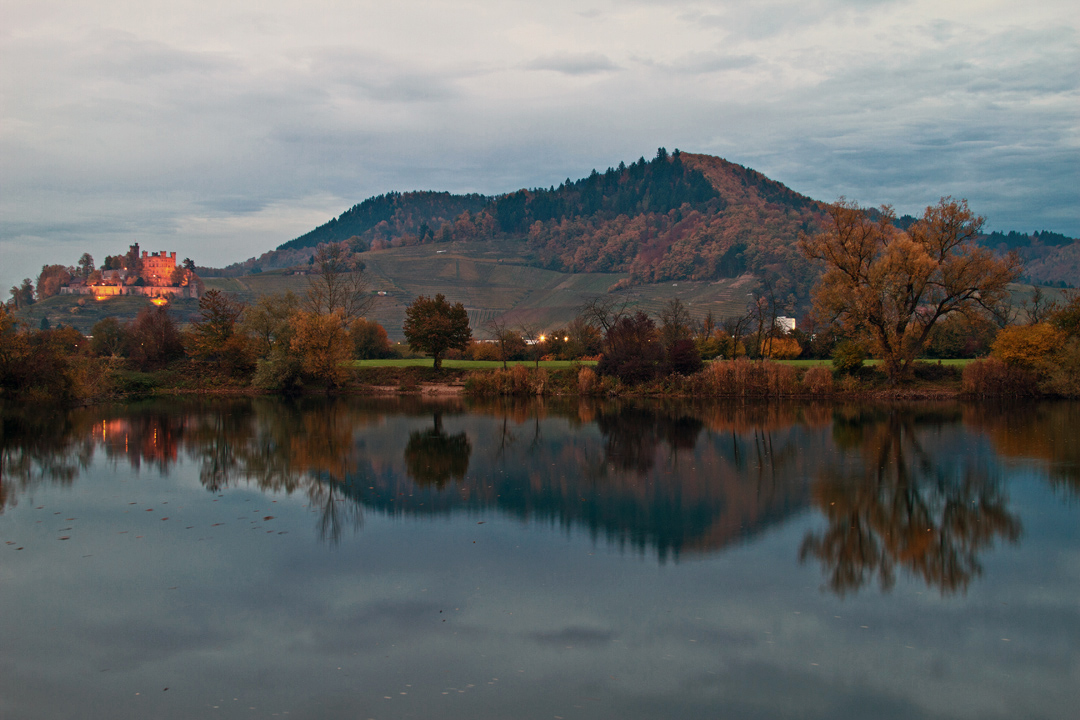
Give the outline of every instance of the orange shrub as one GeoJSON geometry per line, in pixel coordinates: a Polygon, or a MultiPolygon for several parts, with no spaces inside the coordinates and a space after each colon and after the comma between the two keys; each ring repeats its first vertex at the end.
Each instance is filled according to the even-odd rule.
{"type": "Polygon", "coordinates": [[[774,359],[793,359],[798,357],[802,354],[802,349],[797,340],[791,337],[783,337],[764,341],[762,345],[763,356],[774,359]]]}
{"type": "Polygon", "coordinates": [[[1047,359],[1063,345],[1065,337],[1061,331],[1048,323],[1039,323],[1031,326],[1012,326],[1002,329],[998,334],[992,346],[992,355],[1007,364],[1030,369],[1037,369],[1046,365],[1047,359]]]}

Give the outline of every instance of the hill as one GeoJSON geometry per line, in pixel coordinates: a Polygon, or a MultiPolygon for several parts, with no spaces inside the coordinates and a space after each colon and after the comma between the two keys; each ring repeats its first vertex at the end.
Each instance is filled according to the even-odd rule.
{"type": "MultiPolygon", "coordinates": [[[[513,254],[540,268],[567,273],[623,273],[622,286],[681,280],[705,281],[782,269],[797,294],[804,295],[811,274],[793,246],[800,232],[815,232],[822,223],[822,205],[751,169],[710,156],[675,152],[668,154],[662,147],[651,161],[643,159],[548,188],[523,189],[496,197],[442,193],[391,193],[366,200],[322,226],[256,258],[228,267],[218,274],[230,276],[303,264],[319,242],[347,240],[356,252],[452,242],[510,241],[520,246],[513,254]]],[[[200,269],[200,275],[213,274],[213,269],[200,269]]]]}

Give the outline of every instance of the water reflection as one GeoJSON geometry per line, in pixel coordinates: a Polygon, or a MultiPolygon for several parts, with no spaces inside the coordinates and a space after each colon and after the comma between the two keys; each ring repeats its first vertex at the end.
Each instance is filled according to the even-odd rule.
{"type": "Polygon", "coordinates": [[[94,441],[80,415],[76,413],[40,413],[36,408],[20,407],[16,408],[0,408],[0,513],[7,507],[17,505],[19,494],[25,494],[40,484],[70,485],[88,465],[93,456],[94,441]]]}
{"type": "Polygon", "coordinates": [[[1073,498],[1080,496],[1080,444],[1077,440],[1080,423],[1080,402],[1044,402],[1035,404],[1016,404],[969,406],[964,409],[963,424],[987,434],[999,456],[1012,460],[1033,461],[1044,469],[1051,484],[1073,498]]]}
{"type": "Polygon", "coordinates": [[[449,480],[459,481],[463,480],[468,470],[472,446],[466,434],[462,432],[451,435],[444,432],[442,424],[442,412],[435,410],[432,429],[411,432],[404,453],[405,466],[409,476],[420,486],[432,486],[441,490],[449,480]]]}
{"type": "Polygon", "coordinates": [[[946,594],[963,592],[982,571],[982,558],[998,543],[1018,543],[1023,530],[1005,489],[1001,459],[1035,462],[1049,481],[1073,499],[1080,488],[1080,450],[1073,437],[1080,422],[1080,405],[1067,403],[1004,409],[938,404],[871,408],[854,406],[556,401],[435,402],[411,399],[263,400],[152,403],[41,415],[17,408],[4,409],[0,447],[0,513],[39,484],[72,484],[99,451],[109,461],[169,474],[179,462],[197,463],[199,481],[215,495],[249,483],[266,492],[302,493],[317,512],[316,531],[327,542],[339,542],[346,530],[359,531],[366,511],[419,517],[494,510],[521,519],[583,529],[596,539],[664,559],[719,551],[757,535],[812,507],[824,522],[805,536],[797,557],[821,565],[826,587],[842,597],[874,585],[886,591],[904,574],[946,594]]]}
{"type": "Polygon", "coordinates": [[[856,591],[876,580],[883,591],[894,586],[898,567],[944,594],[964,591],[981,570],[979,556],[1001,539],[1016,543],[1022,534],[1019,518],[1009,511],[1001,476],[981,453],[951,444],[956,437],[942,434],[942,429],[959,423],[959,409],[936,410],[904,409],[874,412],[838,412],[832,432],[839,448],[856,451],[854,462],[837,461],[816,473],[811,501],[829,522],[825,531],[808,533],[799,552],[801,560],[816,559],[821,563],[830,589],[842,596],[856,591]]]}

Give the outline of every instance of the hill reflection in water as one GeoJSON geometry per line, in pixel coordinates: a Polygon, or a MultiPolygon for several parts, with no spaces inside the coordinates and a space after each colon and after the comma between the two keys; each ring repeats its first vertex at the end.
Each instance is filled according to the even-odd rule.
{"type": "Polygon", "coordinates": [[[1000,542],[1018,543],[1023,530],[1002,481],[1003,462],[1030,461],[1063,493],[1074,497],[1080,484],[1075,429],[1080,423],[1080,405],[1032,405],[1022,410],[948,404],[869,406],[546,401],[466,403],[403,398],[281,401],[264,399],[183,403],[159,402],[49,414],[7,409],[3,415],[0,511],[39,484],[72,484],[97,453],[136,469],[145,465],[167,474],[176,462],[198,463],[200,483],[212,493],[249,485],[266,492],[303,493],[319,511],[318,533],[330,542],[340,542],[345,530],[360,531],[365,512],[420,517],[495,510],[523,521],[586,529],[593,537],[639,553],[655,552],[660,561],[720,551],[809,510],[821,516],[794,552],[802,561],[819,563],[826,586],[841,596],[874,585],[888,591],[901,572],[945,594],[964,591],[981,572],[981,558],[1000,542]]]}

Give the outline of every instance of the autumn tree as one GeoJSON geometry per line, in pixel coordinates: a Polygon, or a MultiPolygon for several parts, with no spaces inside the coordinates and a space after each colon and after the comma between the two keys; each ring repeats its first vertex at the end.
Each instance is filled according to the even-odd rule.
{"type": "Polygon", "coordinates": [[[205,293],[199,302],[200,316],[192,321],[190,329],[192,355],[201,359],[213,359],[235,333],[237,323],[245,308],[244,304],[228,296],[228,294],[216,289],[212,289],[205,293]]]}
{"type": "Polygon", "coordinates": [[[450,349],[458,349],[463,351],[467,348],[472,337],[467,312],[460,302],[451,305],[442,294],[437,294],[433,299],[420,295],[407,307],[403,331],[411,349],[427,353],[433,357],[435,370],[440,370],[443,356],[450,349]]]}
{"type": "Polygon", "coordinates": [[[183,357],[184,351],[182,336],[167,308],[150,306],[140,311],[136,317],[125,329],[124,335],[127,342],[126,354],[132,364],[139,370],[148,370],[160,367],[171,361],[183,357]]]}
{"type": "Polygon", "coordinates": [[[616,376],[625,383],[630,384],[645,382],[655,378],[664,357],[664,349],[654,322],[642,310],[632,315],[624,315],[610,327],[605,336],[605,347],[603,355],[595,370],[600,374],[616,376]]]}
{"type": "Polygon", "coordinates": [[[89,253],[83,253],[78,262],[79,274],[84,278],[88,277],[95,270],[95,266],[93,258],[89,253]]]}
{"type": "Polygon", "coordinates": [[[248,307],[242,317],[241,330],[253,340],[257,354],[261,357],[268,357],[276,347],[287,351],[294,331],[289,318],[299,310],[300,300],[291,290],[284,293],[261,296],[252,306],[248,307]]]}
{"type": "Polygon", "coordinates": [[[11,287],[10,291],[12,298],[11,302],[15,310],[31,305],[35,302],[33,281],[29,278],[25,278],[20,285],[11,287]]]}
{"type": "Polygon", "coordinates": [[[215,288],[204,294],[199,303],[200,317],[192,322],[188,333],[190,353],[195,358],[216,363],[231,374],[245,375],[253,371],[255,363],[254,352],[246,335],[237,332],[237,324],[246,306],[215,288]]]}
{"type": "Polygon", "coordinates": [[[290,350],[300,359],[304,373],[315,380],[324,384],[328,393],[340,386],[345,381],[345,371],[343,364],[351,359],[351,344],[338,313],[328,314],[318,314],[306,312],[300,312],[293,316],[294,334],[290,343],[290,350]]]}
{"type": "Polygon", "coordinates": [[[0,396],[18,391],[19,387],[23,384],[27,365],[31,355],[28,329],[25,322],[20,320],[4,305],[0,305],[0,396]]]}
{"type": "Polygon", "coordinates": [[[319,315],[337,314],[344,329],[367,313],[375,299],[370,292],[367,280],[363,273],[364,264],[357,259],[346,243],[328,243],[318,247],[313,257],[313,274],[308,276],[307,311],[319,315]]]}
{"type": "Polygon", "coordinates": [[[601,352],[603,339],[599,331],[593,326],[587,322],[585,318],[579,315],[568,324],[566,331],[568,339],[566,353],[570,359],[599,355],[601,352]]]}
{"type": "Polygon", "coordinates": [[[391,357],[393,353],[387,332],[383,326],[376,322],[361,318],[354,321],[349,327],[348,333],[352,344],[353,356],[357,359],[374,359],[391,357]]]}
{"type": "Polygon", "coordinates": [[[874,220],[864,209],[843,199],[829,207],[830,230],[800,241],[801,250],[807,257],[824,265],[824,272],[813,293],[816,313],[840,325],[852,334],[865,337],[874,353],[880,356],[891,383],[906,378],[938,320],[956,312],[970,312],[996,305],[1020,272],[1020,261],[1015,254],[1002,258],[975,244],[985,219],[971,213],[966,201],[945,197],[936,205],[928,207],[922,218],[904,232],[893,226],[894,213],[886,206],[874,220]]]}
{"type": "Polygon", "coordinates": [[[659,318],[661,322],[660,335],[666,348],[678,341],[691,339],[693,331],[693,320],[686,305],[678,298],[673,298],[664,305],[659,314],[659,318]]]}
{"type": "Polygon", "coordinates": [[[42,300],[59,294],[61,287],[67,285],[71,282],[73,275],[73,269],[66,266],[56,264],[43,266],[37,282],[37,291],[38,299],[42,300]]]}
{"type": "Polygon", "coordinates": [[[107,317],[95,323],[91,329],[91,351],[97,356],[119,356],[124,346],[125,340],[123,328],[115,317],[107,317]]]}

